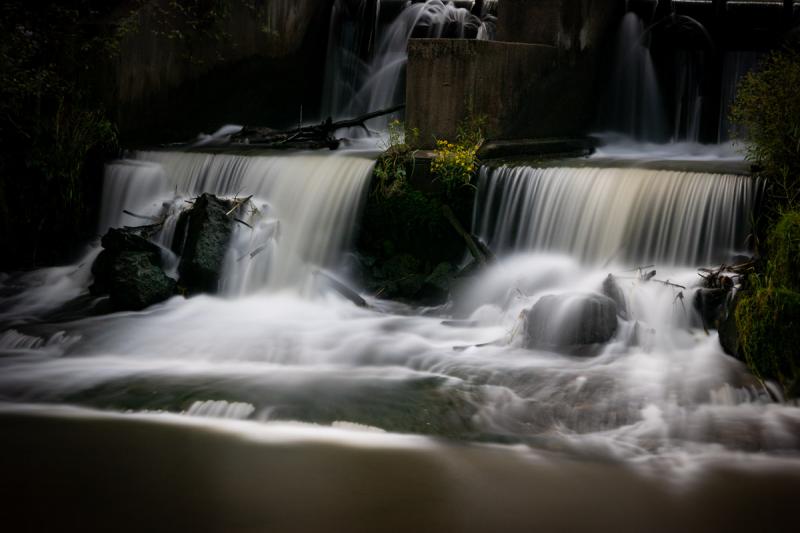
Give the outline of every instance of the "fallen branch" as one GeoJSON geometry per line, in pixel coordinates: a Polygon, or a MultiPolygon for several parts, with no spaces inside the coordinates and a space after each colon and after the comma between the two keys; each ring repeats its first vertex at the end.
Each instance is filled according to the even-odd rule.
{"type": "Polygon", "coordinates": [[[343,296],[359,307],[368,307],[367,303],[357,292],[336,279],[332,276],[320,270],[314,271],[314,275],[319,276],[325,279],[333,289],[340,293],[343,296]]]}
{"type": "Polygon", "coordinates": [[[465,242],[470,253],[477,262],[482,266],[486,265],[494,258],[487,246],[483,243],[478,244],[475,237],[465,230],[452,211],[447,205],[442,205],[442,211],[444,216],[455,230],[462,238],[465,242]]]}
{"type": "Polygon", "coordinates": [[[405,107],[403,104],[389,108],[370,112],[360,116],[335,122],[330,117],[319,124],[307,126],[302,126],[289,130],[274,130],[270,128],[246,126],[238,133],[230,137],[234,143],[253,145],[265,148],[285,149],[289,148],[298,149],[313,149],[328,148],[332,150],[339,148],[341,140],[335,137],[336,130],[354,127],[361,127],[369,131],[365,123],[369,120],[396,112],[405,107]]]}
{"type": "Polygon", "coordinates": [[[233,205],[233,206],[226,214],[226,216],[229,216],[235,211],[250,200],[251,198],[252,200],[253,195],[251,195],[243,199],[238,200],[234,200],[233,205]]]}
{"type": "MultiPolygon", "coordinates": [[[[161,220],[157,217],[141,215],[132,212],[128,210],[124,209],[123,213],[133,217],[136,218],[146,220],[154,221],[158,221],[161,220]]],[[[163,220],[160,222],[163,223],[163,220]]]]}
{"type": "Polygon", "coordinates": [[[635,280],[660,283],[664,285],[686,290],[686,287],[669,281],[670,280],[662,280],[654,279],[655,271],[648,272],[648,276],[633,277],[629,276],[614,276],[619,279],[624,279],[635,280]]]}
{"type": "Polygon", "coordinates": [[[739,279],[755,271],[756,261],[752,260],[734,265],[729,265],[723,264],[714,269],[708,268],[698,268],[698,274],[706,283],[709,288],[722,288],[728,290],[732,288],[739,279]]]}

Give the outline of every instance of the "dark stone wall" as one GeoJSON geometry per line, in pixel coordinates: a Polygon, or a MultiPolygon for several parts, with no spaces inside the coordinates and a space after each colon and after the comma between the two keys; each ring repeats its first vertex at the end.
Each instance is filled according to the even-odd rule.
{"type": "Polygon", "coordinates": [[[626,2],[622,0],[502,0],[498,6],[497,39],[501,41],[552,45],[564,50],[586,50],[602,44],[610,30],[625,11],[626,2]]]}
{"type": "Polygon", "coordinates": [[[158,7],[165,4],[164,0],[152,0],[134,11],[120,12],[117,24],[128,16],[127,24],[134,28],[121,40],[118,57],[105,81],[107,106],[113,110],[124,141],[129,144],[179,140],[203,132],[210,133],[224,123],[261,124],[279,127],[298,121],[302,105],[305,118],[315,117],[319,113],[330,13],[333,0],[265,0],[248,3],[237,0],[229,0],[225,18],[214,21],[213,36],[187,30],[182,38],[167,34],[158,7]]]}
{"type": "Polygon", "coordinates": [[[527,119],[535,117],[548,104],[538,96],[543,96],[550,76],[557,68],[557,49],[551,46],[452,39],[421,39],[411,41],[408,48],[409,56],[406,91],[407,95],[406,119],[409,126],[419,128],[422,145],[432,146],[434,137],[454,138],[460,119],[472,112],[477,115],[485,115],[487,119],[486,129],[490,136],[498,138],[511,137],[531,131],[547,134],[549,128],[540,123],[528,123],[527,119]]]}

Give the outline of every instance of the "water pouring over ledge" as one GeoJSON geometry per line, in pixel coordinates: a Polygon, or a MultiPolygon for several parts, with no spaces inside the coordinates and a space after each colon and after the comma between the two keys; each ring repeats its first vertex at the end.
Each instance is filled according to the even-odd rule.
{"type": "MultiPolygon", "coordinates": [[[[494,17],[488,14],[495,6],[484,5],[482,18],[472,14],[470,10],[442,0],[426,0],[422,2],[407,2],[396,17],[384,26],[380,22],[382,1],[378,0],[361,0],[354,3],[341,0],[334,4],[331,20],[322,114],[336,118],[360,115],[373,110],[388,108],[401,103],[405,97],[403,90],[408,41],[412,38],[466,38],[491,39],[494,31],[494,17]]],[[[386,119],[371,120],[374,129],[385,129],[386,119]]],[[[362,132],[352,131],[354,136],[362,132]]]]}
{"type": "MultiPolygon", "coordinates": [[[[229,259],[237,263],[223,275],[223,296],[177,297],[141,313],[120,313],[60,321],[43,319],[41,314],[6,329],[0,340],[0,398],[7,405],[0,420],[16,420],[14,410],[28,410],[25,416],[64,419],[60,405],[89,407],[73,416],[92,427],[97,409],[190,432],[234,429],[246,438],[283,439],[304,443],[335,438],[337,449],[403,449],[409,433],[500,445],[506,453],[533,452],[554,468],[572,457],[622,465],[646,476],[653,472],[676,483],[689,471],[706,480],[706,464],[738,457],[775,466],[780,460],[796,466],[800,417],[796,406],[774,403],[765,389],[737,362],[722,354],[715,334],[707,335],[695,325],[692,307],[678,304],[674,287],[621,278],[620,285],[629,311],[613,339],[593,358],[578,358],[551,351],[523,347],[518,316],[548,294],[598,291],[606,274],[622,266],[598,267],[567,251],[500,250],[501,260],[458,293],[454,309],[389,308],[368,296],[372,309],[360,308],[332,293],[307,292],[305,279],[318,264],[339,264],[354,231],[373,161],[362,154],[246,156],[151,152],[109,167],[107,198],[102,225],[141,224],[120,210],[157,217],[202,191],[233,195],[253,194],[260,214],[249,220],[254,231],[241,224],[229,248],[229,259]],[[252,259],[271,258],[261,266],[241,256],[275,235],[273,222],[280,222],[280,243],[252,259]],[[443,321],[456,312],[463,320],[443,321]]],[[[659,227],[670,228],[692,211],[670,208],[693,203],[677,201],[690,192],[704,198],[705,217],[724,228],[736,218],[713,203],[727,198],[743,208],[748,198],[745,177],[680,176],[649,170],[645,176],[633,176],[636,203],[665,206],[659,227]]],[[[587,193],[580,197],[602,218],[615,214],[614,197],[587,193]]],[[[549,185],[565,187],[574,169],[520,170],[526,183],[537,183],[528,173],[550,173],[549,185]]],[[[691,266],[677,265],[667,274],[676,283],[690,287],[697,274],[691,266]]],[[[441,444],[419,435],[412,442],[439,458],[441,444]]],[[[513,181],[498,182],[496,194],[514,191],[513,181]]],[[[586,170],[626,178],[626,170],[586,170]]],[[[719,243],[734,242],[736,231],[722,232],[719,243]]],[[[169,223],[156,241],[169,242],[169,223]]],[[[487,213],[488,203],[482,198],[475,209],[487,213]]],[[[74,284],[88,284],[85,268],[74,284]]],[[[491,459],[476,451],[477,466],[491,459]]],[[[511,210],[497,213],[498,219],[512,218],[511,210]]]]}
{"type": "Polygon", "coordinates": [[[633,168],[570,167],[538,168],[523,167],[482,167],[475,216],[475,229],[496,251],[537,250],[565,253],[593,264],[626,263],[636,266],[646,264],[696,266],[724,262],[737,253],[747,250],[746,243],[756,199],[757,182],[747,176],[633,168]]]}

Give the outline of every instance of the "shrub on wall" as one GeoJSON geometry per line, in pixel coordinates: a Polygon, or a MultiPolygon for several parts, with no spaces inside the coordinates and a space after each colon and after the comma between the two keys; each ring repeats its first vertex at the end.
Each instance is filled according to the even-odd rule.
{"type": "Polygon", "coordinates": [[[760,167],[760,175],[766,179],[771,199],[779,205],[796,206],[800,198],[800,98],[797,91],[800,86],[800,51],[796,48],[789,47],[782,51],[772,53],[758,70],[747,74],[739,84],[736,99],[731,110],[731,118],[736,129],[733,133],[743,137],[747,142],[746,149],[748,158],[760,167]]]}
{"type": "Polygon", "coordinates": [[[800,292],[800,211],[790,211],[783,214],[777,223],[771,229],[767,243],[768,259],[767,270],[767,276],[774,285],[800,292]]]}

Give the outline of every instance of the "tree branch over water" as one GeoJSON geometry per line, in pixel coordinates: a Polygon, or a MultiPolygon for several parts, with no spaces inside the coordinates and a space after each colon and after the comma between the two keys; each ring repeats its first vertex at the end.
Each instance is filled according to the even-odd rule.
{"type": "Polygon", "coordinates": [[[370,112],[360,116],[335,122],[329,117],[319,124],[300,127],[288,130],[274,130],[270,128],[255,126],[246,126],[238,133],[231,137],[231,142],[235,144],[245,144],[264,148],[279,149],[318,149],[327,148],[331,150],[337,149],[342,141],[335,136],[336,131],[347,128],[360,127],[369,131],[365,124],[369,120],[391,114],[403,109],[406,105],[400,105],[389,108],[370,112]]]}

